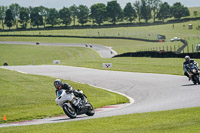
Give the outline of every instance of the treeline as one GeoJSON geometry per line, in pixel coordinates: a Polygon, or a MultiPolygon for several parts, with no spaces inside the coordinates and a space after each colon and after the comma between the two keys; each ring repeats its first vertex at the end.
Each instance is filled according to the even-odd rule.
{"type": "Polygon", "coordinates": [[[54,26],[63,24],[67,26],[71,25],[72,22],[75,27],[77,22],[82,25],[83,25],[90,21],[94,24],[100,25],[104,24],[105,21],[112,22],[112,24],[116,24],[116,22],[120,22],[124,20],[128,20],[131,24],[132,23],[137,20],[139,20],[139,24],[143,19],[147,24],[150,19],[154,19],[153,20],[155,24],[156,19],[163,21],[167,20],[166,19],[174,17],[175,19],[179,20],[183,17],[190,16],[190,13],[187,7],[186,7],[179,2],[174,3],[171,7],[167,2],[163,2],[160,0],[139,0],[132,3],[127,3],[123,10],[120,5],[117,1],[113,1],[107,2],[107,5],[102,3],[98,3],[93,5],[89,8],[83,4],[78,6],[74,5],[68,8],[64,7],[58,11],[54,8],[47,8],[43,6],[35,7],[21,7],[19,4],[15,3],[8,6],[0,6],[0,19],[2,26],[3,31],[6,24],[9,29],[15,25],[16,29],[20,28],[27,29],[28,24],[32,27],[36,27],[49,25],[54,26]]]}

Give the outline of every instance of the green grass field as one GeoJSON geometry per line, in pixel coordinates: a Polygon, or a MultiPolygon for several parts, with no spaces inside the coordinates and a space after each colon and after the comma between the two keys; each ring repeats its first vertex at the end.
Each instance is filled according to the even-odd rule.
{"type": "Polygon", "coordinates": [[[113,36],[128,37],[132,37],[150,39],[157,39],[157,34],[161,34],[166,35],[168,40],[175,36],[182,37],[180,38],[192,37],[196,34],[197,36],[199,32],[200,31],[195,29],[199,26],[199,21],[188,21],[190,22],[179,23],[175,23],[173,29],[173,24],[156,25],[152,26],[148,26],[128,27],[110,28],[90,29],[79,29],[51,30],[30,31],[18,31],[12,32],[14,31],[8,32],[0,32],[0,34],[10,35],[8,34],[15,35],[41,35],[59,35],[78,36],[113,36]],[[193,28],[192,30],[188,30],[188,24],[193,24],[193,28]]]}
{"type": "MultiPolygon", "coordinates": [[[[177,58],[156,58],[142,57],[144,58],[136,57],[131,57],[109,58],[102,58],[94,51],[90,49],[86,48],[66,47],[44,46],[40,46],[34,45],[36,46],[24,45],[6,45],[1,44],[0,47],[0,62],[2,66],[6,59],[9,65],[32,65],[49,64],[53,64],[53,60],[61,60],[61,65],[84,67],[91,68],[108,70],[123,71],[135,72],[152,73],[170,74],[177,75],[183,75],[182,64],[185,59],[177,58]],[[112,63],[113,67],[108,69],[102,68],[102,63],[112,63]]],[[[200,63],[200,59],[196,59],[197,62],[200,63]]]]}
{"type": "Polygon", "coordinates": [[[195,11],[199,12],[198,13],[197,17],[200,17],[200,7],[191,7],[189,8],[190,12],[190,16],[193,17],[195,17],[193,13],[195,11]]]}
{"type": "Polygon", "coordinates": [[[0,128],[0,132],[8,133],[12,132],[19,133],[23,132],[34,133],[47,133],[45,132],[52,133],[60,133],[64,132],[77,133],[199,133],[200,131],[200,107],[196,107],[196,108],[185,109],[165,111],[148,113],[135,114],[119,116],[104,118],[85,120],[71,122],[67,122],[50,124],[35,125],[31,126],[12,127],[4,128],[0,128]]]}
{"type": "MultiPolygon", "coordinates": [[[[176,49],[176,51],[178,47],[182,45],[182,43],[180,42],[170,42],[170,39],[174,37],[178,37],[187,40],[189,45],[189,52],[193,52],[194,51],[196,50],[196,44],[200,44],[200,28],[198,31],[197,28],[200,24],[199,21],[191,21],[183,23],[178,23],[174,24],[174,29],[172,24],[158,25],[150,26],[130,27],[116,28],[94,29],[82,29],[76,30],[78,29],[70,30],[48,30],[36,31],[4,32],[0,32],[0,34],[13,35],[28,35],[26,34],[33,35],[52,35],[85,36],[113,36],[128,37],[132,37],[148,39],[157,39],[157,34],[165,35],[166,37],[166,42],[162,43],[143,42],[139,41],[128,40],[108,39],[88,39],[72,38],[64,39],[66,38],[60,39],[62,38],[58,39],[62,42],[73,42],[90,43],[99,44],[113,47],[116,51],[120,53],[129,52],[133,52],[147,49],[148,48],[153,48],[158,50],[163,49],[163,45],[164,46],[166,51],[166,46],[170,47],[171,45],[172,49],[172,50],[176,49]],[[193,24],[193,29],[188,29],[188,24],[193,24]],[[193,51],[192,51],[192,47],[193,47],[193,51]]],[[[37,39],[45,42],[52,40],[50,39],[37,39]]],[[[187,51],[187,48],[184,50],[187,51]]]]}
{"type": "Polygon", "coordinates": [[[91,60],[96,60],[100,59],[99,55],[94,51],[89,49],[83,48],[66,47],[44,46],[35,46],[19,45],[21,46],[13,45],[0,45],[0,54],[1,52],[0,62],[2,65],[5,60],[7,60],[10,64],[11,65],[25,65],[48,64],[52,64],[53,62],[53,60],[62,60],[62,62],[75,62],[80,63],[75,59],[82,60],[86,60],[84,59],[91,60]]]}

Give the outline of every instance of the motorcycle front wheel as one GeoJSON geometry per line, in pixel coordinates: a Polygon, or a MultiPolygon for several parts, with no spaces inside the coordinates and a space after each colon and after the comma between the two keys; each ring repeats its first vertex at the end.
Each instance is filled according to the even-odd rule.
{"type": "Polygon", "coordinates": [[[93,116],[95,113],[93,106],[89,103],[87,103],[87,106],[89,106],[89,108],[87,112],[85,114],[89,116],[93,116]]]}
{"type": "Polygon", "coordinates": [[[75,109],[72,107],[67,106],[69,105],[64,104],[63,106],[63,110],[67,116],[71,118],[71,119],[76,118],[77,114],[75,109]]]}
{"type": "Polygon", "coordinates": [[[199,75],[196,75],[196,81],[199,85],[200,84],[199,75]]]}
{"type": "Polygon", "coordinates": [[[193,78],[193,83],[196,84],[198,84],[196,83],[200,84],[199,77],[198,75],[194,75],[193,78]]]}

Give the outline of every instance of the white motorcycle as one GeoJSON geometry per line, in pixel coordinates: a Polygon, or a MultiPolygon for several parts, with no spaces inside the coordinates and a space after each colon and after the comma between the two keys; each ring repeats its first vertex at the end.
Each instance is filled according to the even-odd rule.
{"type": "Polygon", "coordinates": [[[56,97],[55,102],[63,108],[63,110],[68,117],[72,118],[76,118],[77,116],[78,115],[85,114],[89,116],[93,116],[95,113],[95,112],[92,105],[88,102],[86,96],[82,93],[84,92],[80,91],[83,95],[83,98],[82,99],[78,97],[75,96],[73,92],[67,92],[66,90],[62,89],[58,91],[57,92],[57,99],[56,97]]]}

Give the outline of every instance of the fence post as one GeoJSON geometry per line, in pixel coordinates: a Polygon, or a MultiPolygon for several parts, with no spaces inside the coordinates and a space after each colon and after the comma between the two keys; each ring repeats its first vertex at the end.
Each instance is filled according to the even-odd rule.
{"type": "Polygon", "coordinates": [[[192,43],[192,53],[194,53],[194,48],[192,43]]]}
{"type": "Polygon", "coordinates": [[[178,47],[177,52],[180,47],[180,45],[178,45],[178,47]]]}
{"type": "Polygon", "coordinates": [[[176,48],[174,44],[174,53],[176,50],[176,48]]]}

